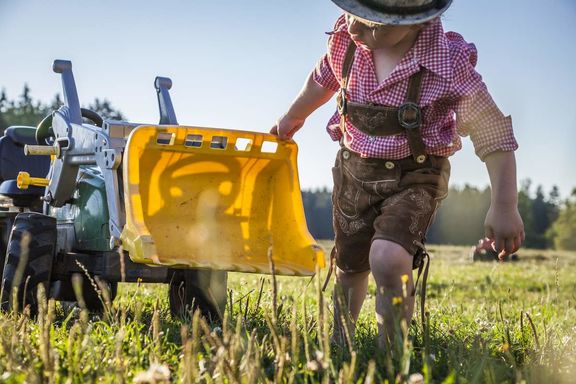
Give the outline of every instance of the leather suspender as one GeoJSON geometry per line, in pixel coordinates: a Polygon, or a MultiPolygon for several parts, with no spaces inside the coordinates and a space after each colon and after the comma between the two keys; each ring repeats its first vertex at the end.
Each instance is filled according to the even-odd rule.
{"type": "Polygon", "coordinates": [[[339,92],[337,96],[337,103],[338,111],[340,115],[340,130],[345,138],[345,120],[347,113],[347,93],[348,79],[354,59],[354,55],[356,48],[355,43],[351,40],[347,49],[344,60],[342,70],[342,74],[341,87],[339,92]]]}

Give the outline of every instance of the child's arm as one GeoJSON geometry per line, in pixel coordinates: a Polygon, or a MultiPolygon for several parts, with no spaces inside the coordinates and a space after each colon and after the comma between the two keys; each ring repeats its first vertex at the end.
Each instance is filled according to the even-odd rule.
{"type": "Polygon", "coordinates": [[[516,183],[516,165],[514,151],[498,151],[488,154],[485,158],[486,166],[490,177],[491,185],[491,204],[486,216],[485,223],[485,227],[486,237],[490,238],[494,243],[495,250],[501,259],[506,256],[518,250],[524,239],[524,228],[522,220],[518,211],[518,199],[516,183]]]}
{"type": "Polygon", "coordinates": [[[280,117],[269,133],[277,135],[281,140],[291,139],[295,132],[299,130],[304,124],[305,120],[311,113],[331,99],[335,92],[319,85],[313,78],[313,74],[310,74],[299,94],[293,102],[286,113],[280,117]]]}

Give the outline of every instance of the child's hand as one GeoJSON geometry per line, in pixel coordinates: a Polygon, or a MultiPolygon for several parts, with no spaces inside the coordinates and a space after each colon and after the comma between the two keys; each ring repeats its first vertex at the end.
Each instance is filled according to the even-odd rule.
{"type": "Polygon", "coordinates": [[[276,135],[281,140],[287,140],[291,139],[294,134],[304,125],[305,119],[297,118],[290,116],[289,114],[285,114],[277,121],[275,125],[271,128],[270,133],[276,135]]]}
{"type": "Polygon", "coordinates": [[[494,249],[498,254],[500,261],[506,256],[516,252],[520,247],[524,240],[524,227],[522,219],[515,204],[500,204],[502,205],[491,204],[485,219],[485,235],[493,242],[492,245],[494,249]]]}

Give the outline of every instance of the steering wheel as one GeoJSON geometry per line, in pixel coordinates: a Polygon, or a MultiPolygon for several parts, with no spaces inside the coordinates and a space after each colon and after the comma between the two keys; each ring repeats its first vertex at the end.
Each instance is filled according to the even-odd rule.
{"type": "MultiPolygon", "coordinates": [[[[36,141],[38,145],[52,145],[55,139],[54,134],[52,127],[52,113],[48,115],[38,124],[35,135],[36,141]]],[[[99,127],[103,127],[103,120],[101,116],[97,113],[89,109],[81,108],[81,116],[89,120],[99,127]]]]}

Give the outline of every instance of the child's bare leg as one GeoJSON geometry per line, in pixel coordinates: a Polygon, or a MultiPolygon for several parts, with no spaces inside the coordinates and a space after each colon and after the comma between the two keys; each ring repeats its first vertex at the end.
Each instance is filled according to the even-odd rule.
{"type": "MultiPolygon", "coordinates": [[[[339,310],[342,304],[349,311],[349,315],[352,320],[349,331],[352,338],[354,334],[354,324],[357,320],[363,303],[366,296],[368,284],[368,279],[370,271],[347,273],[336,266],[336,285],[334,291],[334,313],[335,337],[339,339],[344,338],[341,319],[341,314],[339,310]]],[[[348,318],[345,314],[344,318],[348,318]]]]}
{"type": "Polygon", "coordinates": [[[394,336],[395,323],[404,318],[409,325],[410,323],[414,309],[414,297],[411,295],[413,287],[412,268],[413,258],[403,247],[396,243],[390,241],[377,239],[373,241],[370,252],[370,262],[371,270],[375,280],[377,288],[376,299],[376,313],[379,335],[379,343],[380,347],[385,347],[388,341],[392,341],[394,336]],[[396,315],[398,307],[394,308],[393,301],[393,297],[402,297],[402,303],[400,306],[400,320],[396,315]],[[402,275],[407,275],[408,279],[405,290],[402,275]]]}

